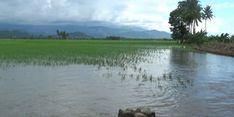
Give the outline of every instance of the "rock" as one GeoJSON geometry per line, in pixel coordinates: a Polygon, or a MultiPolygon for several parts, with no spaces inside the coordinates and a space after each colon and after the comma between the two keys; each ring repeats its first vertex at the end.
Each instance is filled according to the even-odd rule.
{"type": "Polygon", "coordinates": [[[151,110],[149,108],[141,107],[136,109],[137,112],[141,112],[148,115],[149,114],[151,114],[151,110]]]}
{"type": "Polygon", "coordinates": [[[118,117],[155,117],[156,116],[154,111],[153,113],[149,108],[135,108],[137,109],[132,108],[128,108],[125,110],[121,110],[120,108],[119,112],[118,117]]]}
{"type": "Polygon", "coordinates": [[[147,117],[145,114],[138,112],[137,111],[134,115],[134,117],[147,117]]]}
{"type": "Polygon", "coordinates": [[[128,110],[126,110],[124,111],[120,109],[119,112],[118,117],[134,117],[134,113],[132,111],[128,110]]]}

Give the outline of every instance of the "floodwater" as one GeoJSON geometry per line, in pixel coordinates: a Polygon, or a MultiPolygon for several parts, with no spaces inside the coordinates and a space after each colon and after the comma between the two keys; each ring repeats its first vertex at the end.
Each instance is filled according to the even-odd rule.
{"type": "Polygon", "coordinates": [[[138,107],[148,107],[155,111],[158,117],[234,117],[234,58],[225,56],[196,52],[185,51],[181,49],[173,48],[159,48],[157,49],[146,49],[143,56],[134,59],[135,62],[123,62],[125,65],[117,65],[119,61],[114,61],[115,64],[85,64],[85,63],[61,65],[49,65],[33,64],[13,63],[1,64],[0,69],[0,117],[117,117],[119,108],[138,107]]]}

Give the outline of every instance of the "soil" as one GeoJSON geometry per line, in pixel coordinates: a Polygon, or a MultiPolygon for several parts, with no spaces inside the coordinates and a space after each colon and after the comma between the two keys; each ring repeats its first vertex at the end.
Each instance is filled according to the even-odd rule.
{"type": "Polygon", "coordinates": [[[210,43],[208,44],[204,44],[199,46],[197,45],[194,46],[195,49],[202,51],[210,52],[211,53],[223,55],[230,56],[234,57],[234,43],[210,43]]]}

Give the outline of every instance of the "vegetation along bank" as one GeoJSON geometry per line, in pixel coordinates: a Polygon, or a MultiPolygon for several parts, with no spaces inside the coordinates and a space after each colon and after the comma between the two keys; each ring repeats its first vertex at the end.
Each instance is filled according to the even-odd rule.
{"type": "Polygon", "coordinates": [[[207,6],[203,8],[201,5],[199,0],[185,0],[178,2],[177,8],[170,13],[170,15],[169,22],[171,26],[170,29],[172,33],[171,36],[172,38],[182,44],[189,44],[193,45],[194,48],[202,51],[211,52],[213,53],[225,55],[232,56],[234,55],[234,36],[232,36],[226,33],[219,35],[213,36],[215,35],[208,36],[207,25],[207,21],[212,19],[214,16],[212,9],[212,7],[208,5],[207,6]],[[205,25],[205,29],[203,29],[197,32],[197,28],[203,21],[205,25]]]}

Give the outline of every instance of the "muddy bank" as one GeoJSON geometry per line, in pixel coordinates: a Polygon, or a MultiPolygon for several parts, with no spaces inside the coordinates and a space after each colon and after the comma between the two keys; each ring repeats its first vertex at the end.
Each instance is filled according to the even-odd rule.
{"type": "Polygon", "coordinates": [[[234,58],[234,43],[207,43],[209,44],[204,44],[199,46],[195,45],[194,48],[201,51],[204,51],[216,54],[224,55],[229,56],[233,56],[234,58]]]}

